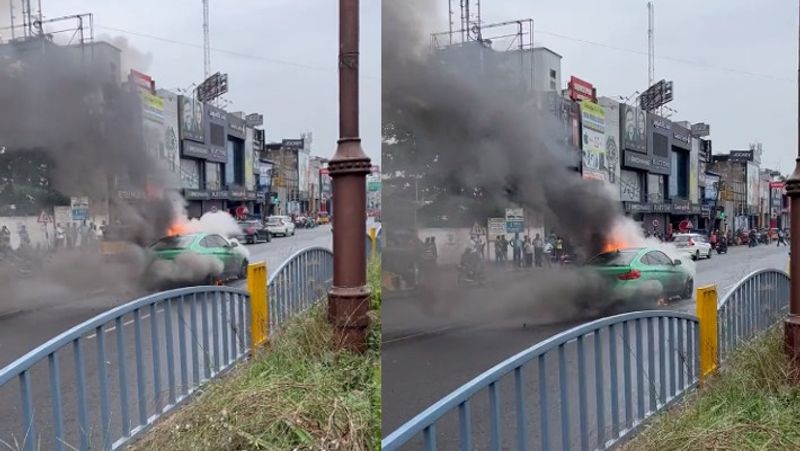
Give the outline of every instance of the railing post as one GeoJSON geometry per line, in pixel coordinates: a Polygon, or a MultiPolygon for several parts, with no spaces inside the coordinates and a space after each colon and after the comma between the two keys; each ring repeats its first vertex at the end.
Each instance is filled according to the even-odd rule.
{"type": "Polygon", "coordinates": [[[369,231],[370,245],[370,257],[373,261],[374,260],[376,256],[376,249],[377,247],[376,242],[377,236],[377,232],[375,227],[370,227],[369,231]]]}
{"type": "Polygon", "coordinates": [[[717,309],[717,290],[716,285],[708,285],[697,289],[697,314],[699,321],[699,346],[700,368],[700,380],[701,384],[716,370],[718,362],[718,332],[717,309]]]}
{"type": "Polygon", "coordinates": [[[253,351],[257,347],[263,345],[268,340],[269,330],[269,304],[267,283],[268,279],[268,270],[265,261],[248,265],[248,274],[247,278],[248,288],[250,295],[250,330],[251,344],[253,351]]]}

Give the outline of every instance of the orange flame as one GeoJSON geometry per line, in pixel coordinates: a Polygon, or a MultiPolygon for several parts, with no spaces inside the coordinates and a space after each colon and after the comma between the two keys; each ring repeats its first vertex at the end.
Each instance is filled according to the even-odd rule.
{"type": "Polygon", "coordinates": [[[603,248],[602,252],[611,252],[629,247],[631,246],[626,240],[621,237],[616,236],[612,237],[606,239],[606,242],[603,248]]]}
{"type": "Polygon", "coordinates": [[[166,232],[166,236],[170,236],[169,237],[181,235],[191,232],[191,229],[188,223],[176,220],[169,226],[166,232]]]}

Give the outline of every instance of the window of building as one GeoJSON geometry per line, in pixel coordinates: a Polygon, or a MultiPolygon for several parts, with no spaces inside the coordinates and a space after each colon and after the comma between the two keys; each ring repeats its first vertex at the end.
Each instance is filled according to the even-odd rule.
{"type": "Polygon", "coordinates": [[[555,90],[556,88],[556,82],[552,80],[550,82],[550,88],[551,90],[555,90]]]}
{"type": "Polygon", "coordinates": [[[219,147],[225,147],[225,137],[224,128],[222,125],[211,123],[210,126],[210,141],[211,145],[219,147]]]}
{"type": "Polygon", "coordinates": [[[550,78],[555,79],[557,74],[556,75],[556,71],[554,69],[550,69],[550,78]]]}
{"type": "Polygon", "coordinates": [[[199,161],[190,159],[182,159],[180,161],[180,171],[181,185],[183,188],[194,189],[200,189],[201,181],[199,165],[199,161]]]}
{"type": "Polygon", "coordinates": [[[219,163],[206,162],[206,189],[211,190],[218,190],[222,188],[222,169],[219,163]]]}
{"type": "Polygon", "coordinates": [[[244,186],[244,175],[245,167],[244,144],[243,140],[234,138],[233,139],[229,138],[229,142],[232,142],[233,156],[233,179],[228,181],[234,184],[241,186],[244,186]]]}

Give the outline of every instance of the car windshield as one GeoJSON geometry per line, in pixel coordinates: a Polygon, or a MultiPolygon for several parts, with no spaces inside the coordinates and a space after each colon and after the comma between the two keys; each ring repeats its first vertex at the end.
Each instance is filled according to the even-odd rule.
{"type": "Polygon", "coordinates": [[[258,225],[258,221],[252,220],[248,221],[243,221],[239,222],[239,226],[247,226],[249,227],[256,226],[258,225]]]}
{"type": "Polygon", "coordinates": [[[173,250],[184,249],[188,247],[193,241],[195,237],[193,236],[174,236],[172,237],[167,237],[163,238],[151,246],[152,249],[157,251],[160,250],[173,250]]]}
{"type": "Polygon", "coordinates": [[[599,266],[626,266],[630,264],[637,254],[638,250],[621,250],[619,251],[609,252],[600,254],[592,258],[589,262],[590,265],[599,266]]]}
{"type": "Polygon", "coordinates": [[[282,222],[281,218],[273,217],[272,217],[268,219],[267,224],[270,225],[281,225],[282,223],[282,222]]]}
{"type": "Polygon", "coordinates": [[[676,236],[674,240],[675,243],[686,243],[691,239],[694,241],[699,241],[698,236],[693,236],[684,235],[680,236],[676,236]]]}

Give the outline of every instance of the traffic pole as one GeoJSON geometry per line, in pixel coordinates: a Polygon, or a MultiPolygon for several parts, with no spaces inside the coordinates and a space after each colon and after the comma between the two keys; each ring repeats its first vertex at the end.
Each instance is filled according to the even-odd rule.
{"type": "Polygon", "coordinates": [[[339,0],[339,139],[336,151],[328,166],[333,188],[333,203],[336,207],[333,232],[333,284],[329,291],[328,318],[335,329],[338,346],[360,352],[366,350],[366,331],[369,321],[368,317],[370,290],[366,282],[366,254],[364,250],[364,238],[366,234],[366,176],[371,172],[371,162],[362,150],[359,132],[359,0],[339,0]]]}
{"type": "MultiPolygon", "coordinates": [[[[800,251],[800,117],[800,79],[798,77],[798,154],[795,169],[786,182],[786,190],[790,200],[790,224],[791,238],[790,251],[791,255],[790,260],[790,296],[789,313],[785,321],[785,334],[784,341],[785,349],[793,365],[795,378],[800,377],[800,280],[800,259],[798,255],[800,251]]],[[[800,77],[800,59],[798,59],[798,76],[800,77]]],[[[800,41],[799,40],[798,57],[800,58],[800,41]]]]}

